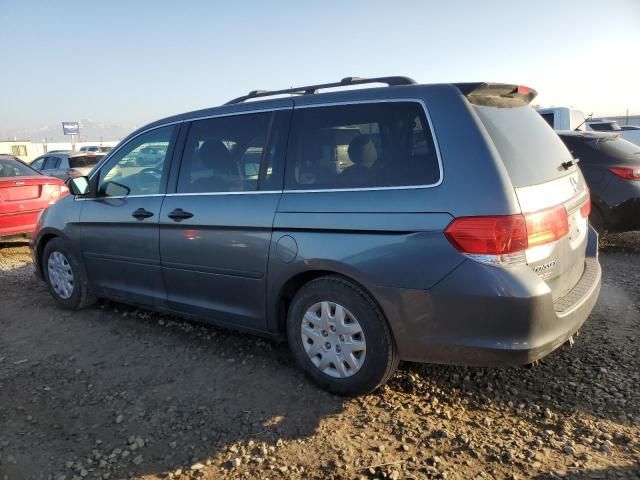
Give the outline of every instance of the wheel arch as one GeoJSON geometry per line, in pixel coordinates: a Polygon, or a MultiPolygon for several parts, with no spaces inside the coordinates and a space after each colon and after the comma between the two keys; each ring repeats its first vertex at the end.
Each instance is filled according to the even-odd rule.
{"type": "Polygon", "coordinates": [[[39,232],[37,238],[34,243],[34,260],[36,263],[37,275],[42,279],[44,279],[43,270],[43,254],[47,244],[52,240],[56,238],[60,238],[70,245],[77,257],[79,258],[78,253],[74,247],[73,249],[73,243],[71,243],[65,234],[58,230],[50,228],[44,229],[39,232]]]}
{"type": "Polygon", "coordinates": [[[276,329],[279,335],[286,335],[286,319],[290,303],[298,291],[305,285],[318,278],[327,276],[339,278],[351,282],[367,295],[380,311],[391,328],[391,326],[385,311],[371,290],[365,286],[364,282],[360,281],[354,276],[337,269],[323,268],[311,268],[292,274],[278,289],[269,320],[269,326],[276,329]]]}

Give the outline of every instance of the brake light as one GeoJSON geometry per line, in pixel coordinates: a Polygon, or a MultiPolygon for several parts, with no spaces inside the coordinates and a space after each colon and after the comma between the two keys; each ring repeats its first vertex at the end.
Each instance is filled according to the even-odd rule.
{"type": "Polygon", "coordinates": [[[521,95],[528,95],[533,92],[536,93],[538,93],[534,90],[529,87],[521,85],[520,85],[518,86],[517,87],[517,93],[521,95]]]}
{"type": "Polygon", "coordinates": [[[65,196],[70,193],[67,185],[48,184],[44,186],[43,192],[44,198],[48,200],[49,205],[53,205],[58,199],[65,196]]]}
{"type": "Polygon", "coordinates": [[[485,263],[500,264],[518,262],[524,259],[523,253],[527,249],[557,241],[569,233],[569,224],[566,209],[561,205],[551,208],[532,213],[502,216],[462,217],[453,220],[445,230],[445,235],[448,239],[459,251],[485,263]],[[493,256],[497,258],[487,258],[493,256]]]}
{"type": "Polygon", "coordinates": [[[521,251],[527,249],[527,235],[525,221],[523,215],[511,215],[509,216],[465,217],[456,218],[446,229],[444,233],[454,246],[463,253],[501,255],[521,251]]]}
{"type": "Polygon", "coordinates": [[[619,167],[610,167],[609,170],[616,175],[622,178],[629,180],[640,180],[640,166],[636,167],[623,167],[617,166],[619,167]]]}

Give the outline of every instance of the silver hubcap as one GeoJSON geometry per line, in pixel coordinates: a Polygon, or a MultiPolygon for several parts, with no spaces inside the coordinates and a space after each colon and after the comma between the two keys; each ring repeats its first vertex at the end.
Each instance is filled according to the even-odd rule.
{"type": "Polygon", "coordinates": [[[61,298],[66,300],[72,296],[74,287],[74,279],[72,270],[69,262],[65,255],[58,251],[53,251],[49,257],[48,262],[48,274],[51,285],[56,294],[61,298]]]}
{"type": "Polygon", "coordinates": [[[344,307],[336,303],[324,301],[312,305],[304,315],[301,325],[301,336],[304,348],[309,358],[318,369],[329,376],[339,378],[349,377],[357,373],[361,368],[364,362],[366,353],[366,342],[362,328],[355,317],[344,307]]]}

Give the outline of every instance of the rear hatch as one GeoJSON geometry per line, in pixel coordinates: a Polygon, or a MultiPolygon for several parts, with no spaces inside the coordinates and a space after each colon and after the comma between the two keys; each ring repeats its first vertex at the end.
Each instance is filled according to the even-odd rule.
{"type": "Polygon", "coordinates": [[[21,218],[24,224],[34,223],[38,212],[47,207],[61,196],[61,188],[66,191],[66,187],[57,179],[40,175],[28,177],[0,177],[0,223],[14,224],[21,218]]]}
{"type": "MultiPolygon", "coordinates": [[[[468,96],[503,162],[510,177],[523,214],[527,220],[527,226],[538,221],[546,224],[550,218],[557,223],[543,230],[545,235],[551,232],[556,234],[533,243],[529,237],[529,247],[525,252],[527,264],[543,279],[551,290],[554,301],[564,297],[578,282],[584,272],[588,230],[589,193],[585,182],[570,153],[558,136],[538,113],[527,105],[531,98],[520,95],[520,101],[500,103],[481,101],[481,92],[476,94],[479,102],[468,96]]],[[[523,93],[530,91],[524,87],[523,93]]]]}

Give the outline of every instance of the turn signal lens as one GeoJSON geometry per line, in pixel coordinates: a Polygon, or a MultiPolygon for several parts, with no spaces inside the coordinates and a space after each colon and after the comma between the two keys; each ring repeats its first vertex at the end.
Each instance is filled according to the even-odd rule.
{"type": "Polygon", "coordinates": [[[591,203],[590,194],[586,202],[581,206],[580,211],[583,218],[588,218],[591,212],[591,203]]]}
{"type": "Polygon", "coordinates": [[[567,212],[564,206],[559,206],[537,212],[525,214],[528,243],[528,248],[553,242],[561,238],[568,233],[569,229],[567,212]]]}

